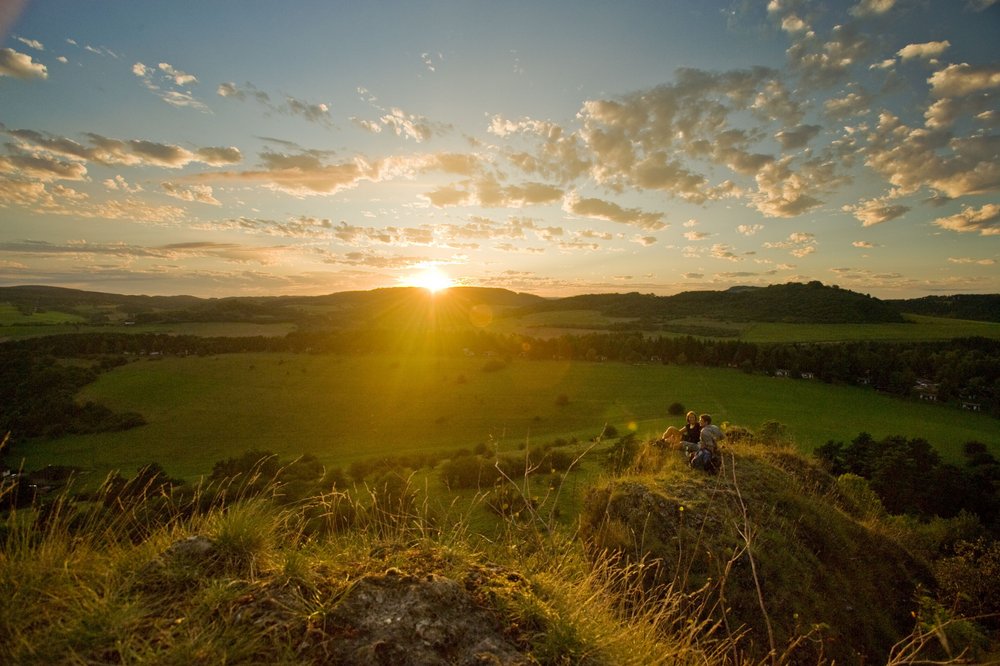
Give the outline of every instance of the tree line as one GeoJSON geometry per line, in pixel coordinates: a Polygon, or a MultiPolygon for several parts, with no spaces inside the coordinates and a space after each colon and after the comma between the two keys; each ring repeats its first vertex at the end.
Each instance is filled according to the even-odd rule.
{"type": "Polygon", "coordinates": [[[259,352],[366,354],[392,353],[489,356],[495,363],[524,359],[553,359],[689,365],[737,368],[747,373],[784,374],[795,379],[808,376],[824,382],[870,386],[878,390],[905,397],[934,397],[937,401],[973,408],[1000,418],[1000,341],[981,337],[931,342],[754,343],[687,336],[649,336],[634,332],[571,334],[547,338],[473,330],[409,332],[385,328],[368,330],[295,331],[283,337],[206,337],[158,334],[88,333],[48,336],[4,342],[0,347],[0,400],[5,407],[0,414],[0,433],[12,432],[12,442],[32,437],[127,429],[145,423],[139,414],[115,414],[99,404],[77,404],[73,396],[102,372],[138,357],[259,352]],[[84,359],[84,363],[66,363],[66,359],[84,359]]]}

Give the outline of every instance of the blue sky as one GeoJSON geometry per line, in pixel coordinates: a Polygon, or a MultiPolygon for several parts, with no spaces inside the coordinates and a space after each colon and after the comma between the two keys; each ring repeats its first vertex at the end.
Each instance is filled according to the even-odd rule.
{"type": "Polygon", "coordinates": [[[1000,291],[1000,3],[970,0],[503,2],[335,2],[46,0],[6,2],[0,15],[0,285],[45,284],[118,293],[228,295],[314,294],[421,283],[431,271],[454,283],[507,288],[549,296],[632,291],[657,294],[814,280],[886,298],[1000,291]]]}

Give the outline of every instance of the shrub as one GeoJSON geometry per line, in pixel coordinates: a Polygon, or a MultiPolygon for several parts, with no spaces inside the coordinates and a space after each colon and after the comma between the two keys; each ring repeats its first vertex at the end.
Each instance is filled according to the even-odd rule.
{"type": "Polygon", "coordinates": [[[679,402],[674,402],[669,406],[667,411],[669,415],[677,416],[686,414],[686,410],[683,404],[679,402]]]}
{"type": "Polygon", "coordinates": [[[616,475],[621,474],[633,463],[639,451],[639,446],[634,433],[629,433],[620,438],[610,447],[605,456],[603,463],[606,469],[616,475]]]}

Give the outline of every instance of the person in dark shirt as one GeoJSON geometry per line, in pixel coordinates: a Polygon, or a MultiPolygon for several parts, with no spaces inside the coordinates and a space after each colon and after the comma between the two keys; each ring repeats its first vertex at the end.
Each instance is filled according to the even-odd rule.
{"type": "Polygon", "coordinates": [[[689,455],[693,454],[698,448],[700,440],[701,426],[697,415],[693,410],[686,413],[686,422],[681,431],[681,442],[685,453],[689,455]]]}

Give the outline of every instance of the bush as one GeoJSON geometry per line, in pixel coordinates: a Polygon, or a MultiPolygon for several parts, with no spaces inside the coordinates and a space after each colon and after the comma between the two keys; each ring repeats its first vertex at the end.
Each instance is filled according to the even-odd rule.
{"type": "Polygon", "coordinates": [[[491,462],[479,456],[461,456],[445,461],[440,468],[441,479],[449,489],[471,489],[492,486],[500,477],[499,471],[491,462]]]}
{"type": "Polygon", "coordinates": [[[606,469],[615,474],[622,474],[634,461],[639,451],[639,446],[634,433],[630,433],[620,438],[610,447],[605,456],[603,463],[606,469]]]}
{"type": "Polygon", "coordinates": [[[686,412],[685,406],[679,402],[674,402],[669,406],[667,411],[669,415],[678,416],[684,415],[686,412]]]}

